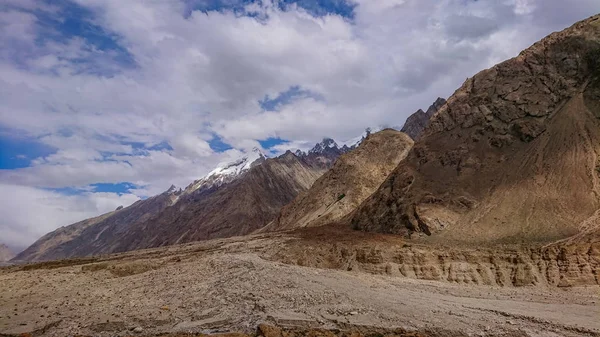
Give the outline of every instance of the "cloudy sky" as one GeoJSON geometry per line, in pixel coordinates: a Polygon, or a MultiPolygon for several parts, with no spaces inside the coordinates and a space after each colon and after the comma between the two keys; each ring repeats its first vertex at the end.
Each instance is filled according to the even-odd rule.
{"type": "Polygon", "coordinates": [[[220,163],[258,145],[274,155],[286,148],[305,148],[326,136],[342,141],[357,136],[368,126],[402,125],[407,116],[419,108],[425,108],[439,96],[448,97],[466,79],[482,69],[513,56],[542,37],[600,11],[600,0],[300,0],[296,1],[206,0],[0,0],[0,215],[0,241],[21,249],[52,229],[129,204],[137,200],[166,190],[170,185],[185,186],[220,163]]]}

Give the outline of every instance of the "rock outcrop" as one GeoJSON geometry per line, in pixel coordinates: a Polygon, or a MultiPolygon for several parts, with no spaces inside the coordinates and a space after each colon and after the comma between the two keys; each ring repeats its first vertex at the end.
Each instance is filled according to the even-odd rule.
{"type": "Polygon", "coordinates": [[[317,180],[310,189],[301,193],[289,204],[282,208],[280,213],[274,221],[260,231],[262,232],[293,229],[297,228],[323,225],[340,219],[352,211],[363,201],[376,190],[389,174],[406,155],[412,146],[413,142],[406,134],[392,129],[387,129],[367,136],[356,149],[339,157],[332,168],[317,180]]]}
{"type": "Polygon", "coordinates": [[[600,86],[600,14],[560,32],[552,34],[523,52],[517,57],[483,71],[466,81],[431,119],[430,123],[407,157],[394,171],[374,194],[362,204],[349,221],[349,225],[358,230],[405,234],[411,237],[426,237],[430,241],[486,243],[550,242],[576,235],[600,207],[600,115],[598,95],[600,86]]]}
{"type": "Polygon", "coordinates": [[[289,241],[278,250],[264,256],[268,259],[310,267],[358,271],[423,280],[432,280],[467,285],[516,286],[530,286],[537,285],[559,287],[590,286],[600,285],[600,242],[584,244],[555,244],[545,247],[520,247],[512,249],[448,247],[439,247],[428,245],[414,245],[391,238],[363,238],[357,237],[350,240],[320,239],[318,234],[313,233],[314,239],[289,241]]]}
{"type": "Polygon", "coordinates": [[[426,112],[420,109],[408,117],[401,131],[407,134],[414,140],[418,140],[425,129],[429,123],[431,118],[446,102],[446,100],[442,98],[438,98],[427,110],[426,112]]]}

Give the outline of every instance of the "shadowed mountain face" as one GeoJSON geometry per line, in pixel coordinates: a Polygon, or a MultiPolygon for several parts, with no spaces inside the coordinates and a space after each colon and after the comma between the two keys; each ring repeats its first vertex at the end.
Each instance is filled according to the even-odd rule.
{"type": "Polygon", "coordinates": [[[408,117],[401,131],[407,134],[414,140],[418,140],[428,124],[431,118],[446,102],[446,100],[442,98],[438,98],[428,109],[426,112],[420,109],[408,117]]]}
{"type": "Polygon", "coordinates": [[[432,118],[421,139],[417,141],[405,161],[401,163],[374,194],[361,205],[349,222],[355,229],[392,233],[433,235],[429,240],[476,242],[514,242],[531,241],[546,242],[571,236],[579,232],[583,224],[588,224],[600,206],[600,108],[600,16],[595,16],[558,33],[554,33],[523,52],[517,57],[483,71],[465,82],[432,118]]]}
{"type": "Polygon", "coordinates": [[[282,208],[279,217],[261,231],[275,231],[323,225],[340,219],[353,210],[365,199],[374,192],[390,173],[406,155],[412,146],[413,142],[406,134],[392,129],[387,129],[367,136],[356,149],[339,157],[334,166],[316,181],[311,188],[299,195],[294,201],[282,208]]]}
{"type": "Polygon", "coordinates": [[[255,151],[232,163],[220,166],[204,178],[193,183],[184,190],[171,189],[161,194],[107,214],[64,227],[46,235],[16,257],[15,261],[28,261],[47,260],[112,253],[208,239],[244,235],[264,226],[275,218],[281,207],[293,200],[299,193],[309,188],[333,163],[343,151],[334,146],[324,146],[322,142],[316,146],[321,148],[298,157],[289,151],[278,158],[266,159],[262,154],[255,151]]]}

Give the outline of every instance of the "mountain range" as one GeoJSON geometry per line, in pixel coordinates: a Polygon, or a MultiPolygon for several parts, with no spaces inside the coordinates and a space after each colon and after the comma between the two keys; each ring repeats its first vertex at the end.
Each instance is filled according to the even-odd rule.
{"type": "Polygon", "coordinates": [[[173,186],[163,193],[135,203],[129,207],[119,208],[113,212],[60,228],[44,236],[14,258],[15,261],[28,261],[47,260],[112,253],[217,238],[249,234],[271,222],[282,207],[292,201],[299,193],[308,189],[314,181],[330,168],[339,156],[352,150],[356,145],[339,147],[333,139],[326,138],[308,151],[287,152],[277,158],[269,158],[256,148],[231,162],[221,164],[202,178],[193,182],[183,190],[173,186]]]}
{"type": "Polygon", "coordinates": [[[600,236],[599,211],[600,205],[600,16],[595,16],[545,38],[513,58],[483,71],[468,79],[447,101],[439,97],[426,111],[419,110],[408,118],[401,132],[389,129],[362,135],[343,147],[328,137],[308,151],[287,152],[277,158],[269,158],[256,148],[233,162],[222,164],[184,189],[172,188],[161,194],[107,214],[58,229],[46,235],[13,260],[32,261],[104,254],[218,238],[331,225],[363,231],[400,235],[424,243],[467,245],[562,244],[594,244],[600,236]]]}

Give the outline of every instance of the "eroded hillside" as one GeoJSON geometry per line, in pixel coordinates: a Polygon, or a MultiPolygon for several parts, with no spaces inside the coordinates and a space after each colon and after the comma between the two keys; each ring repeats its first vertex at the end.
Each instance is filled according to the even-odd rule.
{"type": "Polygon", "coordinates": [[[598,183],[599,179],[600,125],[596,103],[598,67],[597,56],[600,49],[600,16],[595,16],[560,32],[551,35],[524,51],[517,57],[483,71],[465,82],[433,117],[422,138],[417,142],[405,160],[394,171],[375,194],[362,205],[348,223],[357,229],[390,233],[433,235],[430,239],[441,242],[496,243],[550,242],[576,235],[600,206],[598,183]]]}
{"type": "Polygon", "coordinates": [[[359,204],[375,191],[388,175],[406,155],[412,146],[413,142],[406,134],[392,129],[387,129],[370,135],[354,150],[339,157],[334,166],[316,181],[308,190],[301,193],[289,204],[283,207],[277,218],[261,231],[284,230],[312,226],[324,225],[338,220],[355,209],[359,204]]]}

